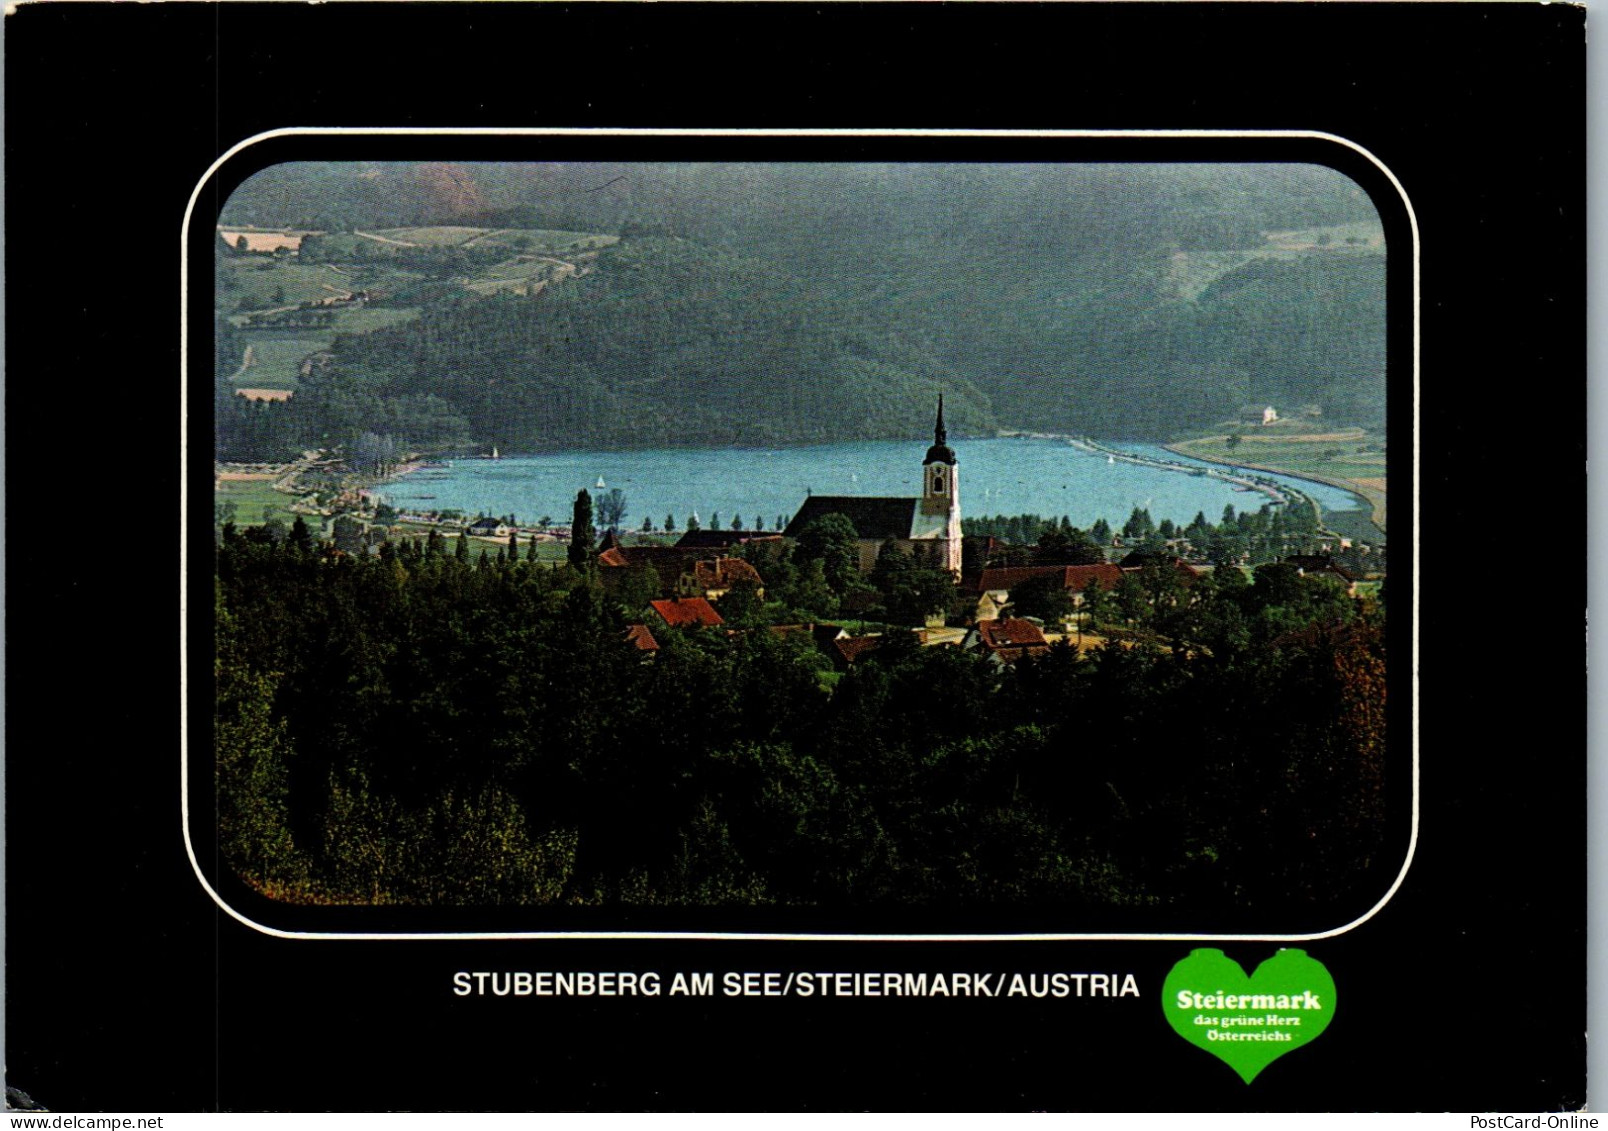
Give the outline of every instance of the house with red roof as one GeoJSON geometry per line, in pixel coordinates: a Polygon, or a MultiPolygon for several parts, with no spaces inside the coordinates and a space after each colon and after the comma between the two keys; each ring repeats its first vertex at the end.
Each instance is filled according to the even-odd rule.
{"type": "Polygon", "coordinates": [[[640,651],[650,655],[657,652],[660,646],[646,624],[632,624],[627,627],[626,640],[640,651]]]}
{"type": "Polygon", "coordinates": [[[674,597],[669,599],[651,601],[651,607],[671,627],[718,627],[725,622],[707,599],[699,597],[674,597]]]}
{"type": "Polygon", "coordinates": [[[1021,618],[1001,617],[997,619],[980,619],[967,633],[960,644],[963,649],[981,650],[999,665],[1014,663],[1025,657],[1037,657],[1048,653],[1049,644],[1037,623],[1021,618]]]}

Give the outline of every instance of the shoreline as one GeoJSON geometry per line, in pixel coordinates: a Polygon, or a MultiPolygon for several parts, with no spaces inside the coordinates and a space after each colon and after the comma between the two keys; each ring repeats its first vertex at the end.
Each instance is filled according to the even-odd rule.
{"type": "Polygon", "coordinates": [[[434,461],[428,458],[421,456],[403,462],[389,473],[374,478],[358,489],[358,496],[368,498],[370,492],[384,484],[397,480],[430,466],[434,461]]]}
{"type": "Polygon", "coordinates": [[[1188,446],[1198,441],[1186,440],[1161,445],[1167,450],[1176,454],[1222,466],[1248,469],[1304,480],[1343,490],[1367,503],[1369,521],[1383,533],[1388,534],[1386,523],[1387,492],[1373,490],[1353,481],[1242,461],[1228,461],[1193,450],[1188,446]]]}

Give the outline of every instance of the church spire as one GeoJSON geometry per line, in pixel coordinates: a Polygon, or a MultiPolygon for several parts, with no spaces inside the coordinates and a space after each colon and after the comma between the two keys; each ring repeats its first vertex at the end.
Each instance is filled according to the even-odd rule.
{"type": "Polygon", "coordinates": [[[928,449],[924,464],[943,463],[953,466],[957,463],[956,455],[947,444],[947,432],[944,421],[943,410],[943,397],[940,393],[935,427],[935,443],[928,449]]]}

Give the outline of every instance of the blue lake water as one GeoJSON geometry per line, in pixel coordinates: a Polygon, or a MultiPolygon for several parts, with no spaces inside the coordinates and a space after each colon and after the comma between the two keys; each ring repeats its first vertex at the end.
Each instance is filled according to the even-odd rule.
{"type": "MultiPolygon", "coordinates": [[[[522,524],[547,516],[567,524],[577,490],[619,489],[627,496],[627,528],[638,529],[646,516],[659,528],[670,513],[681,530],[694,513],[707,528],[717,513],[723,529],[738,515],[749,529],[760,515],[767,529],[795,512],[807,494],[889,496],[916,496],[920,490],[925,441],[875,441],[774,449],[679,449],[551,453],[546,455],[456,460],[441,468],[427,468],[384,485],[378,494],[404,511],[458,510],[468,514],[515,515],[522,524]]],[[[1267,500],[1264,495],[1240,491],[1219,479],[1122,462],[1075,448],[1063,440],[1039,438],[952,440],[959,462],[959,490],[963,515],[1067,515],[1073,524],[1084,529],[1101,517],[1119,527],[1135,506],[1146,507],[1157,522],[1167,518],[1184,525],[1198,512],[1217,522],[1226,504],[1253,510],[1267,500]]],[[[1299,488],[1329,510],[1359,509],[1361,501],[1343,490],[1301,480],[1255,473],[1299,488]]],[[[1120,450],[1202,467],[1214,466],[1148,444],[1110,445],[1120,450]]]]}

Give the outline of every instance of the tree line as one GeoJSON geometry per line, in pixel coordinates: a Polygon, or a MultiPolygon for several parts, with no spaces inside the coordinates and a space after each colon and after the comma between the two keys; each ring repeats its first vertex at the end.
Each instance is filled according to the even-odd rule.
{"type": "Polygon", "coordinates": [[[909,631],[885,631],[879,647],[839,675],[808,633],[771,630],[777,614],[813,586],[824,608],[861,586],[896,594],[916,565],[886,554],[869,580],[851,576],[841,532],[828,521],[784,557],[756,558],[766,594],[735,590],[719,603],[730,623],[717,631],[650,627],[660,646],[651,658],[626,640],[626,625],[645,617],[638,596],[606,590],[586,552],[554,567],[506,554],[462,554],[439,538],[384,545],[379,556],[342,554],[298,524],[284,537],[226,527],[217,555],[217,776],[221,854],[247,884],[292,902],[586,906],[1009,907],[1095,912],[1116,907],[1264,909],[1319,906],[1374,879],[1385,841],[1384,608],[1284,566],[1262,567],[1250,581],[1235,570],[1143,595],[1150,632],[1082,655],[1066,647],[1004,669],[967,650],[919,646],[909,631]]]}

